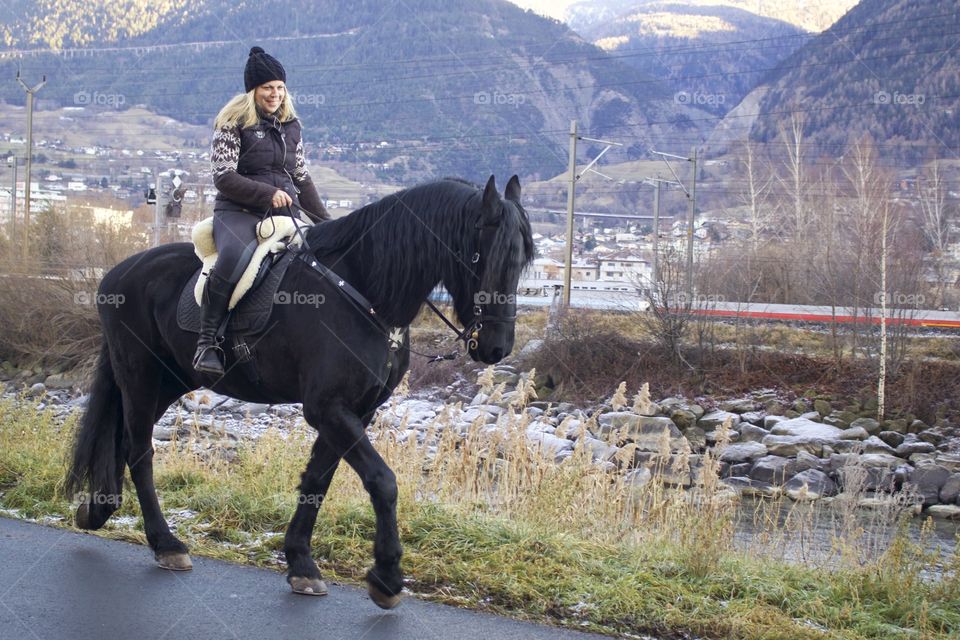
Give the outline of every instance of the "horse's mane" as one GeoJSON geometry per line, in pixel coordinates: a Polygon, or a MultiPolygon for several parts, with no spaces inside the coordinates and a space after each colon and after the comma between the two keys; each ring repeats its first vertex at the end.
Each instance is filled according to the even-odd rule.
{"type": "MultiPolygon", "coordinates": [[[[307,242],[318,257],[339,253],[360,260],[351,260],[361,271],[364,282],[363,291],[385,319],[415,314],[429,290],[419,290],[426,281],[431,285],[439,280],[463,280],[474,275],[469,270],[471,256],[476,249],[476,226],[482,190],[479,186],[458,178],[445,178],[399,191],[358,209],[344,217],[314,226],[307,233],[307,242]]],[[[501,273],[506,270],[521,269],[533,259],[534,247],[529,222],[521,206],[511,206],[504,201],[503,215],[489,255],[485,259],[487,273],[501,273]],[[520,256],[512,239],[519,233],[523,240],[523,248],[520,256]]]]}

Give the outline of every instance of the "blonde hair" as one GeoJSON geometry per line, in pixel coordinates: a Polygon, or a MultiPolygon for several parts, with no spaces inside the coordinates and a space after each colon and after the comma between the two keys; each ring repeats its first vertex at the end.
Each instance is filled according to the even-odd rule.
{"type": "MultiPolygon", "coordinates": [[[[258,114],[254,96],[256,88],[248,92],[239,94],[230,99],[217,115],[214,124],[215,129],[238,127],[245,128],[258,124],[260,118],[258,114]]],[[[278,117],[281,122],[287,122],[297,117],[292,99],[289,91],[285,91],[284,98],[279,109],[278,117]]]]}

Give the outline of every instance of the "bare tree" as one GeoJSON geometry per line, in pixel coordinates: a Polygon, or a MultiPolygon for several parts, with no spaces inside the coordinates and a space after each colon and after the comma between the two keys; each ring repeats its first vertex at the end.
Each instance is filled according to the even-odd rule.
{"type": "Polygon", "coordinates": [[[946,192],[942,170],[939,160],[934,160],[925,171],[926,175],[918,175],[916,186],[921,217],[921,225],[930,255],[930,259],[936,280],[934,303],[935,308],[943,307],[946,303],[947,271],[947,250],[952,240],[953,219],[956,215],[956,210],[949,208],[946,203],[946,192]]]}

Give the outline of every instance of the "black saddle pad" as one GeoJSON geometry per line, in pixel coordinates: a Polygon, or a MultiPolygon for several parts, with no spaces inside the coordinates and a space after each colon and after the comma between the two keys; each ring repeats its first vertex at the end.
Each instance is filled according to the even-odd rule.
{"type": "MultiPolygon", "coordinates": [[[[285,273],[296,255],[291,251],[286,251],[270,266],[270,260],[266,262],[268,270],[265,274],[261,273],[252,287],[239,302],[232,312],[226,331],[227,335],[237,336],[258,334],[265,329],[270,317],[279,286],[285,273]]],[[[200,272],[199,268],[182,289],[178,304],[177,319],[179,327],[183,330],[199,334],[200,318],[200,309],[195,300],[194,291],[200,272]]]]}

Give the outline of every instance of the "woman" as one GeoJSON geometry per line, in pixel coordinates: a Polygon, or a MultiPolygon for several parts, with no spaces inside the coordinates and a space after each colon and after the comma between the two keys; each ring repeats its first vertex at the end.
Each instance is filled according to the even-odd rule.
{"type": "Polygon", "coordinates": [[[197,371],[222,375],[224,371],[217,333],[227,313],[227,306],[232,290],[244,271],[257,244],[256,225],[271,209],[300,210],[314,222],[330,219],[305,166],[300,124],[285,85],[286,75],[281,63],[258,47],[252,47],[244,71],[245,93],[237,95],[222,108],[215,121],[211,158],[216,196],[213,233],[219,256],[207,278],[201,313],[200,333],[193,365],[197,371]]]}

